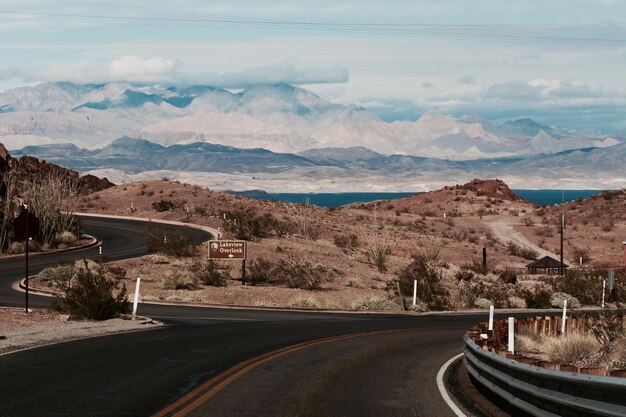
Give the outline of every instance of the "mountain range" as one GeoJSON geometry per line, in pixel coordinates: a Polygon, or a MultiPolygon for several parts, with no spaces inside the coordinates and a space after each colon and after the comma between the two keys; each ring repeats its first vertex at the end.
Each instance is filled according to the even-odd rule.
{"type": "Polygon", "coordinates": [[[0,141],[16,155],[29,154],[84,172],[107,170],[128,175],[161,171],[245,174],[261,173],[277,175],[290,180],[373,175],[377,178],[443,178],[455,175],[528,178],[567,179],[600,181],[603,177],[625,182],[626,138],[621,135],[588,130],[578,131],[538,123],[530,119],[518,119],[496,126],[476,116],[455,119],[448,116],[426,113],[415,121],[384,122],[365,108],[332,103],[304,89],[284,84],[254,86],[237,92],[208,86],[170,87],[124,83],[80,84],[57,82],[13,89],[0,94],[0,141]]]}

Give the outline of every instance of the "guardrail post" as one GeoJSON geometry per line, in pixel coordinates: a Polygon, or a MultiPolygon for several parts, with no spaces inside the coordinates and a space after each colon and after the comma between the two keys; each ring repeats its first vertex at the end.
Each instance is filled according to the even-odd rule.
{"type": "Polygon", "coordinates": [[[508,321],[508,351],[514,354],[514,318],[509,316],[508,321]]]}
{"type": "Polygon", "coordinates": [[[489,315],[488,330],[492,331],[493,329],[494,311],[494,306],[492,305],[490,306],[489,315]]]}
{"type": "Polygon", "coordinates": [[[413,297],[413,306],[417,305],[416,304],[417,285],[417,280],[414,280],[413,297]]]}
{"type": "Polygon", "coordinates": [[[132,319],[135,320],[137,311],[139,295],[140,285],[140,278],[137,278],[135,291],[135,295],[133,304],[132,319]]]}
{"type": "Polygon", "coordinates": [[[562,335],[565,336],[566,326],[566,322],[567,318],[566,314],[567,310],[567,300],[566,298],[563,302],[563,311],[562,315],[561,332],[562,335]]]}

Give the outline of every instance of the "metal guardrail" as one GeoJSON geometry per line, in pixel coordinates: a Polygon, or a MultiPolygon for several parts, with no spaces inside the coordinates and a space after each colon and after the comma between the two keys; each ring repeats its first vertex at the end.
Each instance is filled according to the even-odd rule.
{"type": "Polygon", "coordinates": [[[484,349],[478,345],[466,334],[464,338],[465,343],[464,354],[464,363],[468,371],[476,381],[513,406],[533,416],[540,417],[622,417],[626,416],[626,379],[612,377],[588,375],[576,373],[551,370],[532,365],[520,363],[484,349]]]}

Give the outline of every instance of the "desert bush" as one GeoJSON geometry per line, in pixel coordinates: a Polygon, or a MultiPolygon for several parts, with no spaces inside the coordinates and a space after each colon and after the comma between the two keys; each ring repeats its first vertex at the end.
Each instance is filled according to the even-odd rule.
{"type": "Polygon", "coordinates": [[[551,295],[550,300],[551,306],[557,308],[562,308],[566,299],[568,308],[580,308],[580,302],[574,297],[569,294],[561,292],[556,292],[551,295]]]}
{"type": "Polygon", "coordinates": [[[574,245],[572,255],[575,263],[579,263],[581,258],[582,258],[583,264],[585,264],[589,263],[592,259],[590,255],[590,252],[588,248],[583,248],[575,246],[574,245]]]}
{"type": "Polygon", "coordinates": [[[498,276],[499,280],[507,284],[516,284],[517,282],[517,275],[513,272],[509,270],[506,270],[501,272],[498,276]]]}
{"type": "Polygon", "coordinates": [[[196,254],[195,247],[191,244],[191,239],[188,233],[182,232],[178,229],[170,228],[158,225],[150,224],[146,231],[148,251],[152,253],[161,253],[165,255],[179,257],[190,257],[196,254]]]}
{"type": "Polygon", "coordinates": [[[428,311],[427,307],[424,306],[424,305],[417,303],[414,305],[412,304],[407,307],[407,311],[418,312],[424,312],[428,311]]]}
{"type": "Polygon", "coordinates": [[[417,295],[430,309],[437,310],[442,310],[450,307],[449,294],[442,282],[443,278],[443,274],[437,264],[441,246],[437,245],[430,245],[420,241],[413,256],[413,262],[398,275],[398,278],[401,290],[404,294],[412,294],[415,280],[417,281],[417,295]]]}
{"type": "Polygon", "coordinates": [[[346,253],[351,252],[360,246],[360,242],[357,235],[353,234],[345,234],[341,235],[334,235],[334,244],[338,247],[342,249],[346,253]]]}
{"type": "Polygon", "coordinates": [[[488,299],[484,298],[477,298],[474,303],[475,306],[479,308],[485,309],[489,309],[492,305],[494,305],[492,301],[488,299]]]}
{"type": "Polygon", "coordinates": [[[509,307],[512,308],[526,308],[527,306],[525,299],[517,296],[510,296],[508,300],[509,307]]]}
{"type": "Polygon", "coordinates": [[[58,244],[71,244],[77,241],[75,234],[70,231],[62,231],[64,232],[56,233],[55,238],[55,243],[58,244]]]}
{"type": "Polygon", "coordinates": [[[291,309],[292,308],[299,309],[318,309],[319,307],[315,300],[311,298],[299,298],[295,300],[290,304],[291,309]]]}
{"type": "Polygon", "coordinates": [[[552,291],[549,290],[542,286],[534,289],[525,289],[520,292],[521,295],[524,299],[528,308],[549,308],[551,305],[551,299],[552,291]]]}
{"type": "Polygon", "coordinates": [[[160,201],[152,203],[152,208],[158,212],[164,212],[172,210],[176,207],[175,203],[170,200],[160,200],[160,201]]]}
{"type": "Polygon", "coordinates": [[[572,364],[581,360],[598,351],[600,345],[596,339],[592,336],[573,333],[562,337],[546,338],[544,348],[545,356],[548,361],[563,364],[572,364]]]}
{"type": "Polygon", "coordinates": [[[126,278],[127,272],[123,267],[115,266],[110,266],[106,268],[107,273],[114,279],[118,281],[122,280],[126,278]]]}
{"type": "Polygon", "coordinates": [[[43,281],[48,281],[52,287],[59,289],[65,288],[71,279],[73,274],[72,266],[68,265],[62,265],[55,267],[49,267],[42,270],[39,274],[39,278],[43,281]]]}
{"type": "Polygon", "coordinates": [[[577,299],[583,305],[597,305],[600,301],[602,290],[602,282],[596,277],[597,272],[586,270],[567,270],[566,274],[554,282],[554,290],[558,292],[564,292],[570,294],[577,299]]]}
{"type": "Polygon", "coordinates": [[[294,223],[296,233],[301,236],[307,239],[316,240],[319,236],[319,229],[314,225],[313,220],[315,215],[314,211],[314,207],[307,198],[303,204],[285,204],[286,209],[294,223]]]}
{"type": "Polygon", "coordinates": [[[461,269],[464,270],[471,271],[476,274],[485,274],[486,272],[482,264],[482,260],[476,259],[472,259],[472,261],[468,263],[461,265],[461,269]]]}
{"type": "Polygon", "coordinates": [[[106,320],[119,316],[120,314],[128,312],[129,306],[126,294],[126,287],[118,288],[117,282],[106,278],[101,268],[90,268],[88,263],[84,260],[82,268],[74,268],[74,273],[72,278],[64,289],[63,302],[72,317],[89,319],[94,320],[106,320]]]}
{"type": "Polygon", "coordinates": [[[491,301],[493,305],[500,308],[504,307],[508,307],[508,301],[509,297],[513,291],[512,286],[505,284],[499,280],[488,281],[484,280],[477,283],[472,289],[475,299],[483,298],[491,301]]]}
{"type": "Polygon", "coordinates": [[[609,350],[611,343],[624,335],[623,321],[623,317],[614,312],[606,310],[598,317],[592,317],[590,324],[590,334],[595,338],[605,351],[609,350]]]}
{"type": "Polygon", "coordinates": [[[287,260],[280,260],[273,270],[277,281],[291,288],[295,288],[307,290],[320,290],[323,283],[330,279],[330,274],[327,268],[320,264],[313,264],[306,260],[300,260],[291,259],[287,260]]]}
{"type": "MultiPolygon", "coordinates": [[[[25,252],[25,245],[23,241],[17,241],[15,242],[11,242],[8,249],[8,253],[13,254],[20,254],[25,252]]],[[[43,247],[42,247],[41,243],[35,240],[29,240],[29,252],[37,252],[41,251],[43,247]]]]}
{"type": "Polygon", "coordinates": [[[155,264],[169,264],[170,262],[168,258],[164,256],[160,255],[152,255],[150,258],[151,262],[155,264]]]}
{"type": "Polygon", "coordinates": [[[196,290],[199,286],[199,280],[196,274],[190,271],[176,268],[166,271],[162,280],[162,289],[171,289],[178,290],[182,289],[189,290],[196,290]]]}
{"type": "Polygon", "coordinates": [[[509,241],[506,246],[508,255],[510,255],[519,257],[530,260],[535,260],[538,256],[537,252],[527,247],[523,247],[519,245],[512,241],[509,241]]]}
{"type": "Polygon", "coordinates": [[[368,298],[356,301],[352,306],[352,310],[364,310],[387,311],[395,311],[402,310],[402,307],[398,304],[390,300],[383,298],[368,298]]]}
{"type": "Polygon", "coordinates": [[[365,251],[368,261],[375,265],[380,272],[386,271],[386,262],[388,257],[391,253],[391,243],[389,239],[388,233],[384,227],[384,226],[378,224],[375,218],[369,232],[365,237],[366,244],[365,251]]]}
{"type": "Polygon", "coordinates": [[[363,286],[361,282],[357,279],[349,279],[346,285],[346,286],[354,288],[363,288],[363,286]]]}
{"type": "Polygon", "coordinates": [[[471,281],[476,276],[475,273],[469,270],[460,270],[455,273],[454,276],[457,281],[471,281]]]}
{"type": "Polygon", "coordinates": [[[274,264],[270,261],[266,259],[261,257],[254,260],[250,263],[247,269],[246,280],[254,285],[271,282],[274,275],[274,264]]]}
{"type": "Polygon", "coordinates": [[[195,276],[202,284],[210,286],[222,287],[227,285],[227,281],[231,278],[229,268],[222,267],[216,263],[213,259],[209,259],[205,265],[199,261],[195,261],[192,266],[192,269],[195,276]]]}
{"type": "Polygon", "coordinates": [[[252,208],[248,208],[245,210],[238,210],[230,212],[226,212],[227,222],[225,226],[226,230],[234,234],[237,239],[248,240],[258,239],[270,236],[272,234],[282,235],[286,232],[287,227],[276,219],[272,214],[268,213],[261,215],[257,214],[256,210],[252,208]]]}

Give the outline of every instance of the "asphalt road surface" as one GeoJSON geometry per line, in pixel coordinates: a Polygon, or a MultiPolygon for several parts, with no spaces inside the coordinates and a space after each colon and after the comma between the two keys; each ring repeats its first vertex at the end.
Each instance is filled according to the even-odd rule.
{"type": "MultiPolygon", "coordinates": [[[[154,330],[79,340],[0,356],[0,416],[273,416],[418,416],[447,417],[453,415],[439,394],[435,379],[440,366],[462,350],[462,334],[484,316],[416,316],[325,313],[179,307],[140,304],[139,313],[164,321],[169,325],[154,330]]],[[[145,255],[145,224],[116,220],[84,218],[84,231],[103,240],[103,252],[109,260],[145,255]]],[[[23,276],[23,259],[0,261],[0,304],[23,305],[23,294],[11,290],[11,284],[23,276]]],[[[48,265],[86,255],[97,257],[97,247],[82,252],[44,255],[32,258],[31,267],[33,273],[48,265]]],[[[31,296],[32,306],[47,306],[51,299],[31,296]]],[[[209,239],[203,231],[193,231],[193,239],[198,242],[209,239]]]]}

